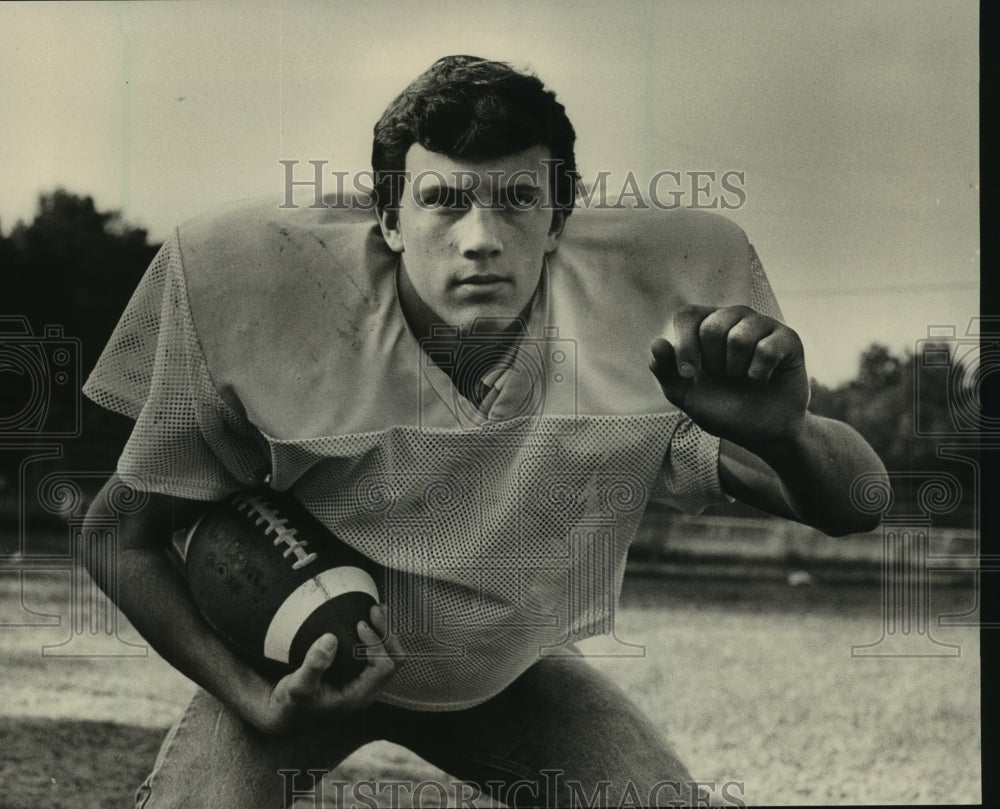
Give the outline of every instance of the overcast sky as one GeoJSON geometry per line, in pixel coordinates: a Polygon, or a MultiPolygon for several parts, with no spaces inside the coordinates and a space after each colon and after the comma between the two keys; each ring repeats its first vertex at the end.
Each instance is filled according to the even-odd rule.
{"type": "Polygon", "coordinates": [[[604,170],[646,179],[660,171],[744,171],[745,203],[726,214],[743,226],[758,249],[789,323],[805,337],[811,374],[830,385],[853,375],[861,348],[876,340],[899,350],[926,335],[929,326],[955,325],[960,335],[978,308],[978,4],[972,0],[816,2],[801,0],[699,0],[695,2],[432,2],[292,3],[195,2],[2,4],[0,12],[0,225],[7,234],[18,219],[31,219],[39,192],[59,187],[94,196],[100,207],[117,209],[161,240],[174,224],[224,201],[283,189],[282,160],[330,160],[330,170],[367,170],[372,125],[384,107],[409,80],[442,54],[472,53],[531,67],[559,94],[577,128],[579,168],[588,181],[604,170]]]}

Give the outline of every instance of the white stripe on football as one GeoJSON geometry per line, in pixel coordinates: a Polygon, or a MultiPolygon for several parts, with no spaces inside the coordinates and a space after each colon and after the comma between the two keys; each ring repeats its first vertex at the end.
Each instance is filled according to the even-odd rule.
{"type": "Polygon", "coordinates": [[[367,572],[357,567],[343,566],[322,571],[301,585],[286,598],[273,617],[268,627],[263,646],[264,655],[269,659],[288,663],[292,644],[298,630],[309,616],[324,603],[347,593],[354,592],[368,593],[377,604],[379,593],[375,582],[367,572]]]}

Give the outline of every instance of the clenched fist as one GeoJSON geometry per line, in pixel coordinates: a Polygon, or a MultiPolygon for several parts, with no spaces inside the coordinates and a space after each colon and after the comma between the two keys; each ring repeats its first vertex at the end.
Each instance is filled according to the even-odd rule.
{"type": "Polygon", "coordinates": [[[794,331],[781,323],[744,306],[718,308],[688,304],[672,315],[664,337],[652,341],[650,366],[668,400],[686,413],[699,427],[712,434],[753,450],[772,442],[795,438],[803,423],[809,398],[809,385],[801,341],[794,331]]]}

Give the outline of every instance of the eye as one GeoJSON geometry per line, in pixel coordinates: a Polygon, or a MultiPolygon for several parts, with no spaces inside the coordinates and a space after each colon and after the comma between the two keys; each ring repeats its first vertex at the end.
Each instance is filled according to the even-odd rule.
{"type": "Polygon", "coordinates": [[[504,189],[501,193],[501,200],[503,207],[518,210],[527,210],[537,205],[539,196],[538,189],[533,186],[525,185],[517,185],[504,189]]]}
{"type": "Polygon", "coordinates": [[[468,209],[469,205],[468,193],[460,189],[447,186],[436,186],[421,193],[420,200],[423,207],[434,210],[449,211],[463,211],[468,209]]]}

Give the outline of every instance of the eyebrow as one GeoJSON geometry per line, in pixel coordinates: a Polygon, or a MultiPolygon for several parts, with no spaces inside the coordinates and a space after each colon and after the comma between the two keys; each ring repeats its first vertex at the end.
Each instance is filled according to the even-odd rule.
{"type": "MultiPolygon", "coordinates": [[[[485,182],[469,188],[461,187],[453,180],[446,179],[442,184],[436,176],[422,178],[418,188],[418,198],[423,203],[436,203],[447,197],[457,196],[464,197],[473,196],[480,200],[485,182]]],[[[535,182],[530,176],[520,173],[514,176],[512,181],[495,190],[493,194],[510,192],[527,193],[537,196],[541,194],[543,189],[542,184],[535,182]]]]}
{"type": "MultiPolygon", "coordinates": [[[[422,180],[418,187],[422,190],[425,189],[432,191],[443,189],[467,192],[473,190],[478,190],[483,187],[486,183],[481,183],[471,188],[461,187],[453,182],[438,183],[436,179],[433,178],[429,180],[422,180]]],[[[531,181],[527,178],[517,177],[514,182],[509,182],[505,184],[504,188],[524,188],[540,190],[542,186],[541,184],[531,181]]]]}
{"type": "Polygon", "coordinates": [[[430,197],[436,197],[443,193],[449,192],[453,193],[463,191],[458,186],[448,183],[440,184],[436,183],[421,183],[418,189],[419,195],[422,199],[430,197]]]}

